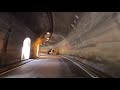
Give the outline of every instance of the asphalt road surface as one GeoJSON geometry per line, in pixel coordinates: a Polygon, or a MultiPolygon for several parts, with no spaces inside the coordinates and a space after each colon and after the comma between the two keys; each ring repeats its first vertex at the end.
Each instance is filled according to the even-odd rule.
{"type": "Polygon", "coordinates": [[[8,71],[1,74],[0,75],[1,78],[77,78],[75,77],[80,78],[91,78],[91,76],[85,72],[82,68],[78,67],[77,65],[70,61],[59,56],[49,55],[41,55],[39,59],[35,59],[32,61],[26,64],[20,66],[8,71]]]}

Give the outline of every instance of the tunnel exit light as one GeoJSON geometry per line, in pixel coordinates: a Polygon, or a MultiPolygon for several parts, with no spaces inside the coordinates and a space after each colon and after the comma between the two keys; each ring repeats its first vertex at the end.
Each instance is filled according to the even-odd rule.
{"type": "Polygon", "coordinates": [[[30,38],[27,37],[23,42],[22,52],[21,59],[29,59],[30,56],[30,52],[31,42],[30,38]]]}

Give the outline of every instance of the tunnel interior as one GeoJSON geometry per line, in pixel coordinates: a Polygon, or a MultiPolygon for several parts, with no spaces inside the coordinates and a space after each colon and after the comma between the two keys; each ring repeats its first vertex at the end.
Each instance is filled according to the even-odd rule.
{"type": "Polygon", "coordinates": [[[120,65],[120,14],[119,12],[0,12],[0,67],[11,64],[16,62],[21,61],[21,57],[23,42],[25,38],[29,37],[31,40],[31,47],[30,58],[35,58],[33,53],[37,51],[33,50],[37,47],[39,43],[39,52],[46,52],[50,50],[51,48],[57,50],[58,50],[59,54],[62,55],[66,55],[71,56],[79,60],[79,58],[83,58],[81,62],[83,62],[95,68],[111,75],[115,77],[120,77],[120,71],[119,73],[120,65]],[[46,41],[47,37],[49,39],[46,41]]]}

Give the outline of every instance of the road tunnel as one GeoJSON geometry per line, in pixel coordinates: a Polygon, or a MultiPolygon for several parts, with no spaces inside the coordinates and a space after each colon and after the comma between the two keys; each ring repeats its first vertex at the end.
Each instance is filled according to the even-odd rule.
{"type": "MultiPolygon", "coordinates": [[[[39,53],[46,53],[48,56],[48,52],[51,48],[59,53],[58,55],[55,54],[49,55],[47,59],[49,59],[53,60],[53,58],[62,57],[66,58],[73,62],[75,62],[75,64],[80,62],[103,72],[113,77],[120,77],[120,71],[119,73],[120,65],[120,38],[120,26],[119,28],[120,22],[120,13],[118,12],[0,12],[0,66],[1,68],[7,66],[14,63],[24,61],[28,59],[38,60],[35,63],[39,63],[38,59],[42,57],[43,56],[39,56],[39,53]],[[21,57],[23,42],[26,37],[29,37],[31,41],[30,52],[30,57],[26,59],[21,59],[21,57]],[[8,43],[6,49],[6,51],[3,51],[5,47],[4,48],[5,37],[9,29],[11,29],[11,32],[9,34],[8,43]]],[[[75,67],[71,67],[70,65],[71,70],[73,71],[73,76],[79,77],[79,75],[75,75],[74,73],[76,72],[77,68],[75,67]]],[[[49,69],[53,72],[57,73],[58,77],[60,75],[56,72],[59,72],[59,68],[56,68],[57,71],[52,71],[53,69],[49,68],[48,68],[47,72],[49,72],[49,69]]],[[[51,64],[49,60],[48,62],[50,63],[51,67],[55,67],[57,65],[53,64],[51,64]]],[[[42,74],[42,68],[45,66],[41,67],[43,66],[39,67],[42,74]]],[[[64,71],[63,74],[70,76],[64,71]]],[[[68,63],[69,63],[68,67],[71,63],[67,61],[64,61],[68,63]]],[[[58,61],[61,61],[61,58],[57,58],[59,59],[58,61]]],[[[59,65],[57,61],[54,61],[56,62],[58,66],[59,65]]],[[[47,73],[43,71],[44,75],[45,74],[47,73]]],[[[79,71],[78,69],[79,73],[81,73],[80,69],[79,71]]],[[[65,65],[63,61],[62,63],[65,65]]],[[[84,77],[88,77],[87,75],[84,77]]]]}

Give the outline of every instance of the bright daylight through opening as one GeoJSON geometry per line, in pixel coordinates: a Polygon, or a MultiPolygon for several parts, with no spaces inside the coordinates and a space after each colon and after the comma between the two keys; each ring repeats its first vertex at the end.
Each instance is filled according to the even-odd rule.
{"type": "Polygon", "coordinates": [[[30,52],[31,42],[30,38],[27,37],[23,42],[22,52],[21,59],[29,59],[30,56],[30,52]]]}

